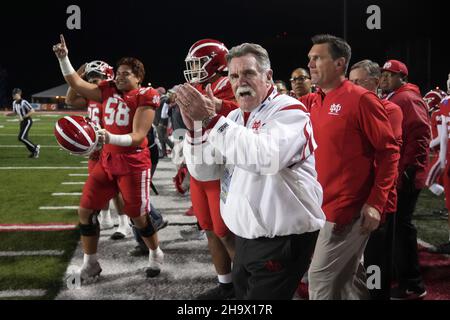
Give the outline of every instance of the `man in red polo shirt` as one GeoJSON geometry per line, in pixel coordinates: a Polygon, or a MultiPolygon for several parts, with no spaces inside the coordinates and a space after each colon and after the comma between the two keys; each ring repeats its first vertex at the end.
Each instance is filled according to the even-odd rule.
{"type": "MultiPolygon", "coordinates": [[[[394,229],[394,214],[397,209],[397,191],[395,182],[390,191],[387,203],[382,213],[381,222],[379,228],[371,233],[371,234],[364,253],[364,265],[367,270],[371,266],[379,266],[381,274],[381,280],[380,287],[369,290],[372,300],[389,300],[390,296],[392,259],[392,253],[394,229]]],[[[364,60],[352,65],[348,80],[372,92],[377,93],[379,85],[381,74],[380,68],[378,64],[370,60],[364,60]]],[[[387,100],[381,101],[387,112],[390,123],[399,148],[402,144],[402,125],[403,115],[399,106],[387,100]]]]}
{"type": "Polygon", "coordinates": [[[326,215],[327,221],[318,238],[309,273],[309,299],[369,299],[369,294],[366,284],[366,276],[361,260],[370,233],[378,228],[383,211],[397,174],[398,154],[399,150],[385,109],[375,94],[344,79],[351,56],[351,48],[344,40],[330,35],[316,35],[312,40],[314,44],[309,53],[309,66],[313,84],[322,88],[315,103],[311,105],[311,117],[314,134],[318,147],[315,153],[318,179],[324,189],[324,196],[322,208],[326,215]]]}
{"type": "Polygon", "coordinates": [[[418,87],[408,82],[408,70],[405,64],[397,60],[389,60],[383,65],[382,76],[385,80],[390,91],[386,99],[400,106],[403,113],[403,144],[401,150],[401,158],[399,164],[398,191],[398,207],[395,216],[394,266],[397,274],[398,282],[398,287],[393,289],[391,295],[392,299],[419,299],[425,296],[426,292],[419,268],[417,245],[417,231],[412,222],[412,217],[420,192],[425,185],[427,172],[429,148],[431,138],[430,119],[427,106],[418,87]]]}

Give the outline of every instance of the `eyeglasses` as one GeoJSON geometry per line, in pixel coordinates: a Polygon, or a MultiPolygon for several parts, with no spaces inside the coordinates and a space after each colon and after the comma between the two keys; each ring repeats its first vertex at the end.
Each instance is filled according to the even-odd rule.
{"type": "Polygon", "coordinates": [[[305,76],[298,76],[300,77],[295,77],[290,79],[290,82],[295,82],[297,81],[304,82],[309,79],[310,79],[309,77],[305,76]]]}
{"type": "Polygon", "coordinates": [[[372,78],[369,78],[365,79],[359,79],[349,80],[356,85],[361,85],[365,84],[371,80],[369,79],[373,79],[372,78]]]}

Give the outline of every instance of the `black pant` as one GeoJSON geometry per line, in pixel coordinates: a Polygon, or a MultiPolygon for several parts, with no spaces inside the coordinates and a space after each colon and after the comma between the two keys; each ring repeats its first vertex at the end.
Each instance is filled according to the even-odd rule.
{"type": "Polygon", "coordinates": [[[172,150],[174,146],[174,145],[172,141],[168,138],[167,133],[167,126],[165,126],[161,124],[159,124],[157,128],[158,136],[162,148],[163,156],[164,157],[166,156],[167,144],[172,150]]]}
{"type": "Polygon", "coordinates": [[[232,277],[235,290],[236,298],[240,300],[244,299],[253,300],[288,300],[292,299],[299,282],[307,270],[311,260],[318,234],[318,230],[317,232],[271,238],[259,238],[250,240],[236,236],[235,245],[236,254],[233,263],[232,277]]]}
{"type": "Polygon", "coordinates": [[[412,218],[421,189],[416,189],[413,181],[404,178],[402,188],[398,190],[398,207],[395,216],[394,251],[394,267],[399,287],[407,289],[423,288],[423,282],[420,271],[418,258],[417,241],[417,231],[412,222],[412,218]]]}
{"type": "Polygon", "coordinates": [[[393,241],[395,226],[395,213],[388,213],[386,216],[386,221],[376,230],[372,232],[367,243],[364,254],[364,266],[367,271],[369,266],[379,266],[381,274],[380,289],[369,289],[372,300],[390,300],[390,290],[392,277],[393,241]]]}
{"type": "Polygon", "coordinates": [[[18,140],[23,143],[24,143],[27,149],[32,153],[34,153],[36,149],[36,145],[31,142],[28,138],[28,134],[32,126],[33,122],[31,118],[27,118],[23,120],[22,120],[20,124],[20,131],[18,136],[18,140]]]}

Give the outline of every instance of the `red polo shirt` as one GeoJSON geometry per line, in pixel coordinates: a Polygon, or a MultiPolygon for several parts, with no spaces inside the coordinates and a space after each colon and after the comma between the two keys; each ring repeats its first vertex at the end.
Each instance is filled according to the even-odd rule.
{"type": "Polygon", "coordinates": [[[365,203],[376,208],[381,214],[384,210],[389,193],[393,186],[397,175],[397,167],[399,159],[399,150],[385,109],[375,94],[346,80],[339,87],[326,94],[319,94],[315,102],[311,107],[311,119],[315,137],[318,147],[315,153],[317,175],[324,191],[323,208],[328,221],[341,225],[349,224],[360,215],[360,211],[365,203]],[[375,163],[380,164],[375,171],[375,163]]]}

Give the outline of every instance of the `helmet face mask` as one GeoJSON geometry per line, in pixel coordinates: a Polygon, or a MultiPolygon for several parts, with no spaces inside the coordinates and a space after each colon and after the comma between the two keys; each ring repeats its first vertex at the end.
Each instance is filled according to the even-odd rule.
{"type": "Polygon", "coordinates": [[[114,79],[114,73],[113,68],[106,63],[102,61],[98,60],[96,60],[87,64],[85,68],[85,73],[87,78],[91,77],[95,77],[99,78],[101,77],[109,81],[114,79]]]}
{"type": "Polygon", "coordinates": [[[423,99],[426,103],[429,109],[430,114],[431,113],[439,109],[440,103],[442,99],[446,96],[446,93],[438,88],[437,88],[428,92],[423,98],[423,99]]]}
{"type": "Polygon", "coordinates": [[[211,58],[206,56],[198,58],[195,57],[187,58],[185,62],[186,62],[186,70],[184,71],[184,75],[187,82],[192,83],[201,83],[207,80],[215,75],[216,73],[210,76],[209,75],[206,69],[207,65],[211,62],[211,58]]]}
{"type": "Polygon", "coordinates": [[[211,79],[221,72],[226,71],[227,68],[226,55],[228,51],[224,44],[216,40],[210,39],[204,39],[199,41],[198,41],[191,47],[185,60],[186,64],[186,69],[184,72],[184,76],[187,82],[192,84],[199,83],[203,83],[211,79]]]}

